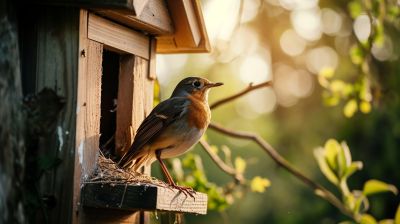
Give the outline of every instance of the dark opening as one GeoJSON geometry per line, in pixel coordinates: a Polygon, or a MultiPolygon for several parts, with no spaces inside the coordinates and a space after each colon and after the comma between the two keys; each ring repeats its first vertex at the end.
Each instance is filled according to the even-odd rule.
{"type": "Polygon", "coordinates": [[[103,153],[108,157],[115,155],[115,143],[116,119],[116,111],[118,92],[119,69],[120,55],[118,54],[104,49],[103,53],[102,70],[103,70],[102,79],[101,102],[101,108],[100,131],[101,134],[100,139],[100,147],[103,153]]]}

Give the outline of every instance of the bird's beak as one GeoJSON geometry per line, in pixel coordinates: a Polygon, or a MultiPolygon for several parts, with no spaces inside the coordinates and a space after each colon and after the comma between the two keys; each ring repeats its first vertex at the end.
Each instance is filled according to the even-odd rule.
{"type": "Polygon", "coordinates": [[[208,88],[209,88],[220,86],[224,84],[222,82],[218,82],[216,83],[209,83],[205,86],[208,88]]]}

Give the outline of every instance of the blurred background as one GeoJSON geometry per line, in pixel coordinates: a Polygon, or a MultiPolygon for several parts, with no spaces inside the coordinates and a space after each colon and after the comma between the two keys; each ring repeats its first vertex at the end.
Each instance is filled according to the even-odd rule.
{"type": "MultiPolygon", "coordinates": [[[[273,87],[262,88],[213,110],[212,121],[232,129],[258,133],[296,167],[310,177],[334,192],[339,193],[323,176],[313,155],[313,150],[330,138],[346,141],[350,148],[354,160],[363,161],[364,167],[349,179],[349,188],[362,189],[364,182],[369,179],[379,179],[400,187],[400,94],[400,65],[399,60],[400,44],[399,1],[360,0],[356,1],[337,0],[202,0],[203,12],[213,51],[209,54],[157,55],[157,72],[162,100],[168,98],[178,81],[187,76],[201,76],[216,82],[225,82],[224,86],[211,90],[209,103],[243,90],[251,83],[256,84],[273,79],[273,87]]],[[[230,197],[226,196],[223,206],[215,207],[205,216],[185,216],[186,223],[337,223],[347,219],[338,210],[318,197],[300,181],[278,166],[256,145],[248,141],[233,139],[211,130],[207,131],[207,141],[218,149],[227,148],[232,154],[232,158],[241,157],[246,161],[245,178],[257,176],[269,179],[271,185],[264,193],[238,191],[230,197]]],[[[387,193],[370,197],[370,213],[378,219],[393,218],[400,200],[398,195],[387,193]]],[[[233,180],[217,167],[200,146],[196,146],[192,152],[200,155],[207,180],[221,186],[233,180]]]]}

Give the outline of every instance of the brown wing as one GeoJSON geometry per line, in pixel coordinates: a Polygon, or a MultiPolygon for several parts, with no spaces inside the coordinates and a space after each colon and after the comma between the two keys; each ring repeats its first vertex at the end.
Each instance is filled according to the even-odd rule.
{"type": "Polygon", "coordinates": [[[183,115],[185,106],[189,104],[190,101],[186,98],[179,97],[175,97],[166,100],[157,105],[148,116],[144,120],[138,129],[133,143],[130,148],[127,152],[121,159],[118,164],[120,167],[124,168],[129,165],[132,160],[137,158],[134,158],[146,144],[150,142],[154,139],[161,134],[165,127],[166,127],[183,115]]]}

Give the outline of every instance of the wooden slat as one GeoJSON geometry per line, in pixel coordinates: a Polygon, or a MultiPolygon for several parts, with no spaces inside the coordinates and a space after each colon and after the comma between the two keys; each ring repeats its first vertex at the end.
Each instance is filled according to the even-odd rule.
{"type": "MultiPolygon", "coordinates": [[[[36,83],[32,83],[38,92],[44,88],[49,88],[53,90],[65,100],[65,104],[56,122],[55,127],[49,127],[45,136],[41,136],[40,144],[36,153],[39,157],[44,156],[51,158],[56,157],[62,160],[61,164],[55,168],[45,172],[40,180],[39,194],[50,195],[57,199],[54,207],[48,210],[46,215],[49,223],[71,223],[73,211],[74,168],[76,151],[74,138],[76,130],[77,73],[78,69],[79,13],[79,9],[75,8],[47,7],[39,7],[31,10],[33,16],[25,15],[28,18],[35,18],[30,23],[37,33],[37,37],[32,37],[32,40],[37,40],[37,47],[35,57],[30,58],[28,61],[35,63],[36,69],[30,75],[35,76],[36,72],[36,83]]],[[[27,46],[32,46],[30,42],[26,42],[27,46]]]]}
{"type": "Polygon", "coordinates": [[[134,12],[134,5],[133,1],[137,1],[135,0],[33,0],[31,1],[32,3],[41,4],[54,5],[71,6],[84,7],[91,8],[109,8],[123,10],[134,12]]]}
{"type": "Polygon", "coordinates": [[[124,210],[152,210],[169,211],[190,213],[199,214],[207,214],[207,195],[199,192],[195,193],[193,198],[184,194],[178,190],[169,188],[144,184],[129,185],[123,184],[88,183],[83,185],[82,194],[82,202],[83,206],[99,208],[110,208],[124,210]]]}
{"type": "Polygon", "coordinates": [[[155,80],[157,76],[156,75],[156,53],[157,41],[153,36],[150,41],[149,56],[150,56],[149,63],[149,69],[148,78],[151,80],[155,80]]]}
{"type": "Polygon", "coordinates": [[[208,35],[206,30],[201,8],[200,1],[194,0],[168,0],[168,4],[170,8],[176,30],[175,34],[170,36],[166,35],[157,37],[157,53],[205,53],[211,51],[208,35]]]}
{"type": "Polygon", "coordinates": [[[90,39],[104,44],[108,47],[118,52],[134,54],[149,60],[149,50],[148,52],[149,41],[148,37],[144,35],[125,27],[112,22],[108,20],[95,15],[91,13],[89,14],[88,37],[90,39]]]}
{"type": "Polygon", "coordinates": [[[170,16],[169,11],[166,4],[164,0],[147,0],[147,4],[143,5],[143,9],[138,13],[140,14],[132,15],[131,13],[127,13],[123,11],[115,10],[110,10],[106,9],[102,10],[97,10],[95,11],[111,19],[128,26],[138,30],[144,31],[150,34],[155,35],[171,35],[174,31],[173,23],[170,16]]]}
{"type": "Polygon", "coordinates": [[[147,5],[149,1],[150,0],[133,0],[133,2],[135,13],[136,16],[140,16],[143,10],[147,5]]]}
{"type": "Polygon", "coordinates": [[[119,76],[118,97],[116,123],[115,144],[115,148],[118,155],[122,156],[125,151],[129,148],[133,141],[133,137],[131,134],[132,123],[132,119],[134,115],[135,110],[133,97],[134,79],[134,75],[133,73],[135,61],[135,56],[131,55],[121,56],[120,63],[119,76]]]}
{"type": "MultiPolygon", "coordinates": [[[[87,28],[88,14],[86,10],[80,10],[79,36],[78,77],[77,89],[76,118],[75,150],[79,149],[80,142],[84,141],[85,136],[84,129],[85,115],[84,110],[85,109],[84,105],[86,101],[86,90],[85,92],[86,85],[87,61],[88,42],[87,35],[87,28]],[[82,112],[80,109],[83,108],[82,112]]],[[[74,182],[73,205],[73,211],[79,211],[80,193],[82,173],[82,162],[78,153],[76,153],[75,156],[74,182]]],[[[79,218],[78,214],[80,213],[73,212],[72,217],[72,223],[78,223],[79,218]]]]}
{"type": "Polygon", "coordinates": [[[200,29],[192,2],[192,0],[167,0],[168,4],[174,23],[175,29],[176,29],[174,35],[175,41],[178,47],[197,47],[199,43],[201,38],[200,29]]]}

